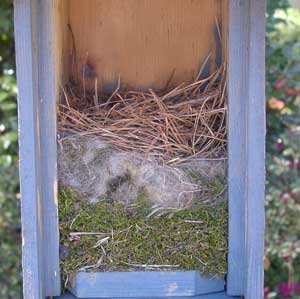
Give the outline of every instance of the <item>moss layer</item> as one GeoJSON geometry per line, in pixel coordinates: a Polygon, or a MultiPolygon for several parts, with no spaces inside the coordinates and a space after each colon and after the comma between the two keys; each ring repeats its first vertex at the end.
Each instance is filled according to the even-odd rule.
{"type": "Polygon", "coordinates": [[[216,207],[196,206],[189,210],[181,210],[155,217],[146,217],[151,211],[147,204],[147,199],[141,195],[137,203],[127,208],[120,202],[114,202],[107,200],[92,204],[78,201],[75,193],[71,190],[60,190],[59,199],[60,237],[61,247],[61,268],[63,277],[89,265],[97,265],[89,270],[96,271],[123,271],[146,270],[198,270],[205,274],[215,273],[222,274],[226,273],[227,237],[227,204],[223,202],[216,207]],[[75,234],[79,232],[88,233],[94,232],[100,234],[75,234]]]}

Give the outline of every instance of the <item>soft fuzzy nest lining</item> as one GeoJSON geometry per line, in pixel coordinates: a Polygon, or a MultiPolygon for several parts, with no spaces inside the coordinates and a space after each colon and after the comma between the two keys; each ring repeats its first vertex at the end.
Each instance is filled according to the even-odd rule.
{"type": "Polygon", "coordinates": [[[197,202],[213,206],[219,202],[223,201],[226,190],[226,163],[222,160],[212,160],[208,161],[200,160],[190,161],[188,165],[184,164],[175,166],[162,165],[153,160],[145,159],[135,152],[127,152],[121,151],[101,141],[99,137],[74,134],[60,140],[58,150],[58,170],[60,186],[67,186],[76,191],[80,200],[95,203],[107,198],[117,202],[122,202],[126,205],[130,205],[136,201],[140,194],[147,196],[148,203],[152,208],[154,213],[169,209],[187,209],[197,202]]]}

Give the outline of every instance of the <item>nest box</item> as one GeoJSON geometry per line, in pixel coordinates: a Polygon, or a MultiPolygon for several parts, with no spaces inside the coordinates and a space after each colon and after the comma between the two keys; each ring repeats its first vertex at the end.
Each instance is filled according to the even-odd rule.
{"type": "Polygon", "coordinates": [[[264,55],[265,41],[265,0],[42,0],[15,0],[15,30],[17,65],[20,148],[20,164],[24,298],[29,299],[62,298],[161,298],[168,297],[210,299],[240,298],[253,299],[263,298],[264,195],[265,83],[264,55]],[[220,278],[204,277],[195,271],[167,272],[79,273],[74,277],[71,293],[61,295],[61,286],[59,260],[59,240],[57,198],[57,104],[61,87],[75,72],[88,79],[99,75],[105,89],[113,91],[120,75],[125,84],[134,88],[161,88],[168,84],[175,85],[192,80],[207,57],[209,61],[206,72],[216,69],[220,63],[226,61],[227,65],[228,131],[228,186],[229,218],[228,263],[227,276],[220,278]]]}

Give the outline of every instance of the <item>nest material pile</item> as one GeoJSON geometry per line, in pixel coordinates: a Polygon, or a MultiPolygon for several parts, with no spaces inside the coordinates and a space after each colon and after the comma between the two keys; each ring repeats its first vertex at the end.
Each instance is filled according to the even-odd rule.
{"type": "Polygon", "coordinates": [[[106,200],[91,204],[86,202],[81,202],[73,191],[63,188],[59,193],[59,203],[60,235],[61,245],[60,249],[61,263],[61,268],[64,279],[68,277],[70,273],[78,271],[155,271],[178,270],[198,270],[205,274],[224,275],[226,271],[227,243],[227,203],[212,208],[199,206],[191,210],[176,210],[170,218],[170,214],[157,217],[146,218],[151,210],[148,201],[141,197],[134,205],[126,206],[121,202],[113,202],[106,200]]]}
{"type": "Polygon", "coordinates": [[[226,82],[225,78],[226,68],[223,66],[214,73],[205,79],[199,80],[187,85],[182,84],[167,92],[155,92],[150,89],[146,92],[126,91],[121,91],[120,80],[117,88],[110,96],[97,91],[97,85],[93,91],[81,90],[71,85],[66,86],[64,90],[65,104],[60,106],[59,117],[59,129],[61,133],[75,133],[83,135],[92,135],[101,137],[101,140],[115,147],[120,150],[138,152],[146,159],[153,159],[163,164],[176,165],[200,159],[224,158],[226,141],[226,82]]]}
{"type": "Polygon", "coordinates": [[[153,211],[158,212],[162,210],[187,209],[192,207],[196,202],[206,204],[213,205],[223,200],[226,188],[225,177],[225,164],[224,160],[202,161],[194,161],[187,165],[183,164],[175,166],[161,165],[155,161],[145,160],[134,152],[128,152],[120,151],[109,145],[102,142],[100,138],[93,136],[81,136],[77,134],[60,139],[58,150],[58,173],[60,185],[69,187],[77,191],[82,201],[97,202],[108,198],[115,202],[122,202],[127,206],[133,204],[141,195],[147,198],[147,203],[153,206],[153,211]]]}
{"type": "Polygon", "coordinates": [[[65,276],[74,271],[108,271],[161,270],[180,269],[222,274],[226,273],[227,231],[227,221],[225,169],[226,151],[226,94],[225,65],[207,78],[187,85],[183,84],[166,92],[155,92],[151,90],[144,92],[122,91],[120,81],[114,93],[107,95],[98,91],[96,85],[93,91],[70,84],[64,88],[65,104],[60,106],[59,117],[59,130],[61,134],[58,150],[59,155],[58,164],[60,187],[69,191],[60,193],[59,206],[61,246],[66,254],[61,259],[62,272],[65,276]]]}

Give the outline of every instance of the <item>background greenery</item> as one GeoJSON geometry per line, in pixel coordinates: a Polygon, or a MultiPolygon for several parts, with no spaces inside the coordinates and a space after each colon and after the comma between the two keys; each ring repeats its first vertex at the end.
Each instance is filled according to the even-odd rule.
{"type": "MultiPolygon", "coordinates": [[[[287,0],[268,0],[267,23],[267,104],[267,183],[266,206],[267,226],[266,230],[265,279],[265,298],[300,298],[300,268],[299,264],[300,258],[300,132],[300,12],[290,9],[287,0]]],[[[17,132],[16,88],[15,73],[12,10],[12,4],[10,0],[0,0],[0,7],[0,298],[21,298],[20,225],[17,165],[17,132]]]]}
{"type": "Polygon", "coordinates": [[[11,1],[1,0],[0,3],[0,298],[21,298],[21,292],[20,229],[20,221],[18,187],[17,160],[17,120],[16,97],[16,88],[14,54],[13,27],[12,22],[13,14],[11,1]]]}
{"type": "Polygon", "coordinates": [[[266,214],[267,220],[265,266],[265,293],[267,298],[300,298],[300,206],[300,38],[300,12],[289,8],[286,1],[269,1],[267,25],[267,47],[266,51],[267,73],[267,157],[266,214]]]}

